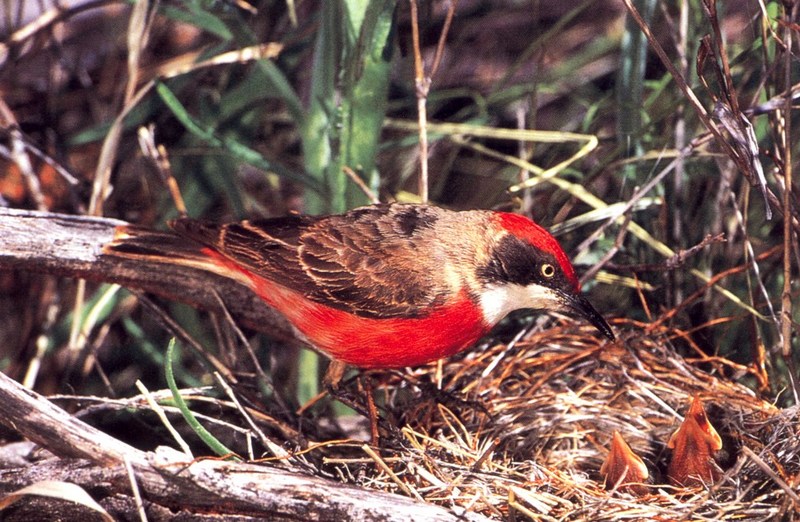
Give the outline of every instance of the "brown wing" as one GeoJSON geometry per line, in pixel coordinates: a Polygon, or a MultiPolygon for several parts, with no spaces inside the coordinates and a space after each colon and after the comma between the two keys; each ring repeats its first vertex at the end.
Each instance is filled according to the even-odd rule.
{"type": "Polygon", "coordinates": [[[224,225],[216,225],[183,218],[170,224],[178,233],[210,246],[258,275],[301,293],[313,301],[365,317],[405,317],[422,315],[432,307],[444,303],[448,295],[448,289],[434,283],[434,270],[443,268],[433,266],[429,251],[433,235],[430,227],[438,218],[438,209],[413,205],[380,205],[356,209],[345,214],[318,218],[297,216],[224,225]],[[426,253],[421,252],[422,243],[427,243],[426,253]]]}
{"type": "Polygon", "coordinates": [[[180,235],[210,247],[261,277],[278,282],[293,289],[285,281],[299,281],[306,277],[302,268],[297,261],[297,252],[299,244],[299,236],[317,219],[312,217],[289,216],[285,217],[252,222],[244,221],[239,223],[221,224],[187,218],[180,218],[170,222],[169,226],[180,235]]]}

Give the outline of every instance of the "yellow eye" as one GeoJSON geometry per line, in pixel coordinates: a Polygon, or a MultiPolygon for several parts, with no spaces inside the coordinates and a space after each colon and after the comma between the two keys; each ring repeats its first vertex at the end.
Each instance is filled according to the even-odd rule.
{"type": "Polygon", "coordinates": [[[548,263],[546,263],[541,266],[541,274],[546,278],[552,278],[555,274],[555,269],[553,265],[548,263]]]}

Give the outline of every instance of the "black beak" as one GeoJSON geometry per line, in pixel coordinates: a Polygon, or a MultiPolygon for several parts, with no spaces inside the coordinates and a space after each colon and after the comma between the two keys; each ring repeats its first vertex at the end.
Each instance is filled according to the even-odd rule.
{"type": "Polygon", "coordinates": [[[606,320],[602,316],[582,294],[571,294],[561,293],[567,311],[571,311],[584,318],[595,327],[610,340],[615,340],[615,336],[606,320]]]}

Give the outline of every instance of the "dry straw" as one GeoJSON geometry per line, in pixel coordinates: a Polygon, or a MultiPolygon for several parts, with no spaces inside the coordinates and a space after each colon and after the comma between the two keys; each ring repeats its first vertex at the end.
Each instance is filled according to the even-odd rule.
{"type": "Polygon", "coordinates": [[[797,408],[781,410],[758,398],[753,391],[729,378],[743,368],[712,357],[688,360],[676,354],[665,336],[639,330],[624,332],[616,343],[606,344],[581,330],[562,328],[539,333],[509,350],[502,345],[469,354],[465,359],[444,364],[440,397],[424,385],[431,372],[422,368],[403,378],[387,377],[385,416],[400,430],[383,437],[380,465],[373,465],[350,444],[324,446],[326,465],[319,471],[344,477],[368,487],[404,494],[452,508],[457,512],[470,511],[496,520],[527,516],[539,520],[718,520],[732,516],[744,520],[774,520],[798,515],[797,491],[800,468],[800,415],[797,408]],[[723,474],[718,483],[692,489],[667,484],[666,469],[671,454],[666,445],[695,394],[702,399],[710,420],[723,439],[723,449],[716,457],[723,474]],[[599,471],[617,430],[649,467],[651,481],[640,495],[619,491],[605,491],[599,471]]]}

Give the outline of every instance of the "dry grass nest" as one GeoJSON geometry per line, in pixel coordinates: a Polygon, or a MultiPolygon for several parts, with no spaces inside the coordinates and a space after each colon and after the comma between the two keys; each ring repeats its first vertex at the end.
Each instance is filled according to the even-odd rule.
{"type": "Polygon", "coordinates": [[[378,387],[383,393],[382,415],[397,429],[384,438],[380,452],[365,453],[365,447],[351,441],[322,445],[308,453],[321,475],[332,476],[367,487],[396,492],[461,511],[503,520],[526,516],[539,520],[713,520],[733,517],[743,520],[791,519],[800,513],[797,491],[800,468],[800,416],[798,408],[779,409],[731,379],[746,369],[717,357],[682,358],[673,350],[668,333],[656,334],[638,327],[623,332],[615,343],[601,341],[586,330],[559,328],[542,332],[512,346],[499,345],[444,364],[438,373],[429,367],[401,376],[384,374],[378,387]],[[665,471],[670,454],[666,444],[695,395],[703,401],[709,419],[723,440],[723,449],[715,456],[723,475],[716,483],[694,488],[669,486],[665,471]],[[638,494],[605,488],[599,471],[616,430],[645,462],[651,474],[648,486],[638,494]],[[433,380],[444,393],[438,397],[423,382],[433,380]]]}

